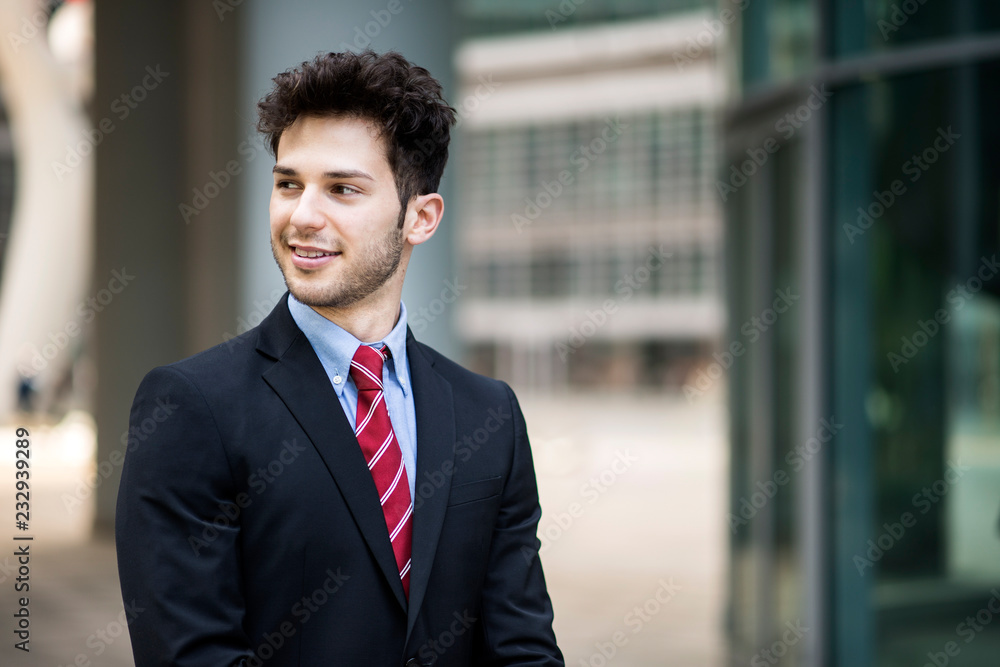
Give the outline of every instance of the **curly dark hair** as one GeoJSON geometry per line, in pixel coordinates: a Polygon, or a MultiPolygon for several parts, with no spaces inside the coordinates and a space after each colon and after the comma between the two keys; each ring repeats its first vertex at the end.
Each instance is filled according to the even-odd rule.
{"type": "Polygon", "coordinates": [[[370,49],[359,53],[349,52],[322,54],[274,77],[274,88],[257,104],[258,114],[257,130],[268,137],[271,153],[276,156],[281,134],[301,115],[357,117],[372,121],[384,142],[403,212],[413,196],[437,191],[448,156],[450,128],[455,123],[455,110],[443,100],[441,84],[425,69],[412,64],[396,51],[378,54],[370,49]]]}

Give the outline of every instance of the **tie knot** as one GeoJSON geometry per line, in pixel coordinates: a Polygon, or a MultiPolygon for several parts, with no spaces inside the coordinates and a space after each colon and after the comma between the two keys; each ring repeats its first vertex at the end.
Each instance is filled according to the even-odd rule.
{"type": "Polygon", "coordinates": [[[382,370],[384,361],[390,356],[388,347],[383,345],[379,350],[367,345],[360,345],[351,362],[350,374],[359,391],[370,390],[382,390],[382,370]]]}

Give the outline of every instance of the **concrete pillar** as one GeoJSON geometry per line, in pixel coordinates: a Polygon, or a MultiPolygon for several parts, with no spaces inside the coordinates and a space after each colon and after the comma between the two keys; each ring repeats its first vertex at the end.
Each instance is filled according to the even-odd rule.
{"type": "MultiPolygon", "coordinates": [[[[96,154],[96,249],[93,278],[99,282],[114,268],[135,276],[113,304],[95,319],[94,353],[97,361],[98,388],[94,407],[98,431],[98,463],[108,460],[114,450],[123,451],[122,437],[127,428],[130,403],[141,377],[155,365],[172,362],[221,340],[235,313],[236,240],[235,189],[228,186],[186,222],[180,205],[193,205],[194,188],[204,189],[212,171],[223,169],[236,148],[235,98],[239,15],[220,18],[209,3],[190,1],[174,3],[135,3],[116,0],[95,2],[95,90],[91,120],[111,119],[115,126],[96,154]]],[[[113,467],[113,474],[97,488],[97,529],[108,529],[113,523],[120,467],[113,467]]]]}

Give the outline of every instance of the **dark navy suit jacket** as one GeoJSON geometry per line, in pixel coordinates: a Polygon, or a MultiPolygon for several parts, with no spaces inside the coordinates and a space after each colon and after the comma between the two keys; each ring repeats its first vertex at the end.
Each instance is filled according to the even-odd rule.
{"type": "Polygon", "coordinates": [[[265,320],[246,334],[179,362],[152,370],[142,381],[131,410],[129,442],[117,504],[116,534],[123,599],[138,611],[129,629],[137,667],[293,665],[402,666],[563,665],[551,627],[552,610],[538,556],[536,530],[540,512],[528,437],[516,398],[506,384],[469,372],[408,335],[407,343],[417,422],[417,464],[410,599],[404,596],[375,486],[349,422],[315,352],[288,312],[286,295],[265,320]]]}

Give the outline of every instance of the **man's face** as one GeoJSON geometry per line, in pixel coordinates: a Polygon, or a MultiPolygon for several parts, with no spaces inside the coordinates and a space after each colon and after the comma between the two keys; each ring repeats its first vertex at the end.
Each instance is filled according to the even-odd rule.
{"type": "Polygon", "coordinates": [[[380,140],[369,122],[358,118],[301,116],[280,135],[269,209],[272,251],[289,290],[299,301],[314,307],[346,308],[383,295],[397,283],[401,284],[404,271],[398,271],[405,246],[404,233],[397,225],[401,210],[394,178],[380,140]]]}

